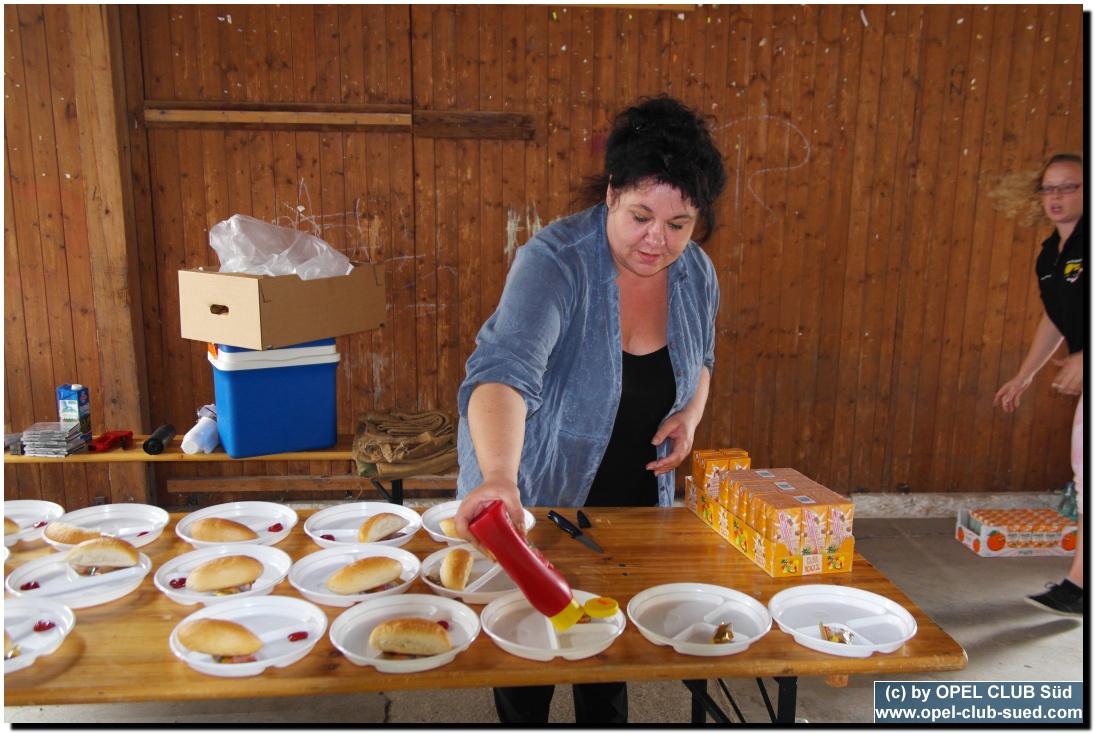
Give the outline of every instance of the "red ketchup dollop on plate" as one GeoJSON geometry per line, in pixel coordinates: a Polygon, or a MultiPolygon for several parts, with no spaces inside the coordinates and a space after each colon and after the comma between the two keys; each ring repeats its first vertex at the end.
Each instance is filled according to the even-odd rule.
{"type": "Polygon", "coordinates": [[[335,537],[331,534],[323,534],[321,537],[322,539],[331,541],[335,541],[335,537]]]}
{"type": "Polygon", "coordinates": [[[446,630],[450,629],[449,623],[446,621],[441,620],[443,621],[437,621],[440,626],[446,630]]]}
{"type": "Polygon", "coordinates": [[[186,577],[182,577],[180,578],[176,578],[169,581],[169,586],[173,589],[179,589],[185,587],[186,583],[186,577]]]}
{"type": "Polygon", "coordinates": [[[40,588],[39,582],[34,581],[30,581],[20,586],[20,591],[27,591],[40,588]]]}
{"type": "Polygon", "coordinates": [[[33,528],[39,528],[44,526],[48,524],[48,521],[44,520],[38,522],[33,525],[33,528]]]}
{"type": "Polygon", "coordinates": [[[35,623],[33,630],[36,632],[43,632],[52,629],[57,625],[53,621],[45,620],[40,620],[35,623]]]}
{"type": "Polygon", "coordinates": [[[270,532],[275,533],[282,531],[284,527],[281,523],[276,523],[272,525],[266,529],[270,532]]]}
{"type": "Polygon", "coordinates": [[[307,631],[300,631],[289,634],[288,639],[291,642],[295,642],[307,639],[309,635],[307,631]]]}

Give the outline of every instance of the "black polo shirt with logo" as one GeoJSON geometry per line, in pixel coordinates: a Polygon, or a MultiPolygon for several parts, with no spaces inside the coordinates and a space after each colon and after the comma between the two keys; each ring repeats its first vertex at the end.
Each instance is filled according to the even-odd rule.
{"type": "Polygon", "coordinates": [[[1085,252],[1087,248],[1085,219],[1081,217],[1059,254],[1060,235],[1056,231],[1044,242],[1036,263],[1036,272],[1041,298],[1047,315],[1064,337],[1070,354],[1085,349],[1087,334],[1087,276],[1084,268],[1085,252]]]}

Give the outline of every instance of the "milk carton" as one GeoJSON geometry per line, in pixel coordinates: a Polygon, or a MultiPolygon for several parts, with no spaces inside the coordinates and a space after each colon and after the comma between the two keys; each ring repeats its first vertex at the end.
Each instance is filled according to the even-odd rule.
{"type": "Polygon", "coordinates": [[[81,436],[85,442],[91,442],[92,436],[90,413],[89,393],[88,388],[80,384],[64,384],[56,387],[59,415],[59,421],[63,423],[79,423],[81,436]]]}

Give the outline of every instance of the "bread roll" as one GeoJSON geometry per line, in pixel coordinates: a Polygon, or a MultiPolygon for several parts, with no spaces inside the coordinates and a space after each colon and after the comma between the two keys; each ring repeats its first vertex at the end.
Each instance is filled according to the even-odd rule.
{"type": "Polygon", "coordinates": [[[63,522],[53,521],[46,526],[44,534],[47,539],[60,543],[75,545],[88,540],[99,538],[103,535],[98,529],[89,529],[63,522]]]}
{"type": "Polygon", "coordinates": [[[216,543],[246,541],[258,539],[258,534],[247,526],[232,520],[214,517],[198,519],[189,527],[189,534],[194,540],[216,543]]]}
{"type": "Polygon", "coordinates": [[[20,531],[21,527],[19,523],[5,516],[4,519],[4,535],[14,534],[20,531]]]}
{"type": "Polygon", "coordinates": [[[465,548],[454,548],[447,553],[441,565],[440,578],[443,586],[449,590],[463,591],[469,578],[474,560],[472,554],[465,548]]]}
{"type": "Polygon", "coordinates": [[[180,625],[177,634],[179,643],[190,650],[215,656],[248,656],[257,652],[263,647],[262,641],[245,627],[235,622],[208,618],[204,618],[186,622],[180,625]]]}
{"type": "Polygon", "coordinates": [[[259,560],[247,555],[234,555],[215,558],[199,565],[187,574],[185,586],[189,590],[196,592],[209,592],[229,589],[252,584],[260,577],[264,570],[264,565],[259,560]]]}
{"type": "Polygon", "coordinates": [[[402,529],[410,523],[405,517],[391,513],[380,513],[369,518],[359,527],[358,542],[367,543],[381,541],[402,529]]]}
{"type": "Polygon", "coordinates": [[[125,568],[137,565],[139,561],[139,554],[134,546],[123,539],[111,537],[101,537],[79,543],[66,553],[65,561],[76,568],[98,567],[125,568]]]}
{"type": "Polygon", "coordinates": [[[447,630],[439,624],[425,618],[410,617],[389,619],[377,625],[370,634],[369,645],[384,653],[405,654],[419,656],[427,656],[440,654],[451,650],[452,645],[447,630]]]}
{"type": "Polygon", "coordinates": [[[451,538],[460,538],[457,532],[454,519],[450,517],[442,520],[439,524],[442,535],[451,538]]]}
{"type": "Polygon", "coordinates": [[[329,577],[326,584],[329,590],[337,594],[358,594],[398,579],[403,570],[403,566],[398,560],[387,557],[366,557],[341,568],[329,577]]]}

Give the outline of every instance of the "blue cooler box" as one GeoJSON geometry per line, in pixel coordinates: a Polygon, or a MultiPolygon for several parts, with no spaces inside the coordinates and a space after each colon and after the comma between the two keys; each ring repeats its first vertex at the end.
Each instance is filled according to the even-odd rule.
{"type": "Polygon", "coordinates": [[[278,349],[259,351],[219,345],[207,356],[213,367],[218,431],[221,445],[231,458],[242,458],[270,454],[328,448],[337,444],[336,371],[340,356],[331,339],[278,349]]]}

